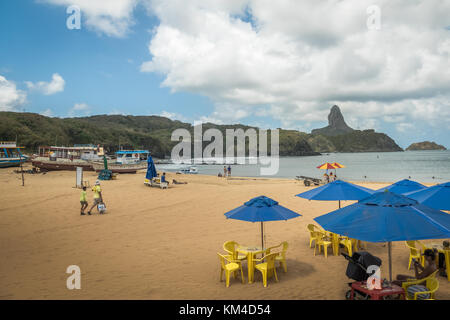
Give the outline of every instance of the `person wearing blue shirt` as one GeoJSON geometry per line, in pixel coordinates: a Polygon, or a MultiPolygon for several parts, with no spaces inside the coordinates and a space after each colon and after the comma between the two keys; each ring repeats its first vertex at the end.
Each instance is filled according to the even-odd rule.
{"type": "Polygon", "coordinates": [[[164,171],[161,177],[161,181],[160,179],[161,182],[166,182],[165,176],[165,172],[164,171]]]}

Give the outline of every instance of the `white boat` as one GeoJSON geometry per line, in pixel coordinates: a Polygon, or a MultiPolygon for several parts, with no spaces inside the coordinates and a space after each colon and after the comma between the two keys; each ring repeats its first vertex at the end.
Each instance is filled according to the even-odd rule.
{"type": "MultiPolygon", "coordinates": [[[[146,169],[148,165],[147,163],[147,159],[150,152],[147,150],[122,150],[115,153],[118,158],[113,162],[107,162],[108,169],[115,173],[135,173],[139,170],[146,169]]],[[[104,169],[104,161],[97,161],[91,163],[95,171],[100,171],[104,169]]]]}
{"type": "Polygon", "coordinates": [[[198,169],[195,167],[190,167],[188,168],[182,169],[178,171],[177,172],[177,173],[184,174],[198,174],[198,169]]]}

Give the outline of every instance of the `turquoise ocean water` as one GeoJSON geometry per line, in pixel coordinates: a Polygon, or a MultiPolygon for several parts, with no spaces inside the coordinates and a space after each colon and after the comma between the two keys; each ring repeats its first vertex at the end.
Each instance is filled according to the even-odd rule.
{"type": "MultiPolygon", "coordinates": [[[[337,169],[337,177],[344,180],[362,181],[394,182],[406,178],[424,183],[440,183],[450,181],[450,150],[444,151],[416,151],[394,152],[362,153],[332,153],[319,156],[303,157],[280,157],[279,172],[273,176],[260,176],[260,164],[252,164],[232,165],[232,176],[275,178],[294,178],[298,175],[320,178],[325,171],[315,168],[325,162],[339,162],[347,168],[337,169]]],[[[223,170],[223,165],[217,164],[199,165],[195,165],[199,174],[216,175],[223,170]]],[[[182,165],[166,164],[168,165],[157,165],[157,170],[174,171],[190,166],[182,165]]]]}

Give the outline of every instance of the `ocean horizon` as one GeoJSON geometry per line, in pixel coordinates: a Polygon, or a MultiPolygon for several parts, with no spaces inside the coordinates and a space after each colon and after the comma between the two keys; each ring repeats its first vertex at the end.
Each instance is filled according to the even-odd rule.
{"type": "MultiPolygon", "coordinates": [[[[279,169],[277,173],[269,176],[260,174],[260,164],[250,164],[248,157],[245,164],[231,164],[232,176],[270,178],[294,178],[298,176],[306,176],[320,179],[326,171],[316,167],[326,162],[339,162],[346,168],[336,169],[338,179],[362,182],[393,182],[403,179],[408,179],[423,183],[442,183],[450,180],[450,150],[431,150],[427,151],[376,152],[375,152],[341,153],[325,153],[321,155],[294,157],[289,156],[279,157],[279,169]]],[[[193,166],[197,168],[199,174],[216,175],[223,172],[223,163],[221,164],[162,164],[156,165],[157,169],[172,172],[193,166]]],[[[230,159],[225,160],[228,166],[230,159]]],[[[335,170],[331,170],[334,174],[335,170]]]]}

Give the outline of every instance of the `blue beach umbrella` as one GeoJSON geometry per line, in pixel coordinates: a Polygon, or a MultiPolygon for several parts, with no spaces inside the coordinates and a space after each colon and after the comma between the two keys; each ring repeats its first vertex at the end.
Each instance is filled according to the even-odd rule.
{"type": "Polygon", "coordinates": [[[339,201],[339,209],[340,207],[340,200],[360,200],[369,196],[376,191],[363,187],[347,182],[341,180],[337,180],[305,192],[296,195],[296,196],[310,200],[335,201],[339,201]]]}
{"type": "Polygon", "coordinates": [[[389,256],[389,273],[392,282],[391,252],[391,241],[401,241],[431,239],[441,239],[450,237],[450,215],[441,211],[434,209],[419,203],[413,199],[387,191],[385,192],[379,192],[356,203],[343,208],[315,218],[314,220],[318,223],[326,230],[352,238],[364,241],[373,242],[388,242],[389,256]]]}
{"type": "Polygon", "coordinates": [[[151,179],[157,176],[157,173],[156,168],[153,161],[152,157],[149,155],[147,160],[148,166],[146,175],[146,179],[152,180],[151,179]]]}
{"type": "Polygon", "coordinates": [[[389,191],[393,193],[402,194],[419,190],[423,189],[427,187],[417,182],[406,179],[405,179],[394,183],[389,186],[377,190],[377,192],[381,192],[387,189],[389,191]]]}
{"type": "Polygon", "coordinates": [[[263,223],[266,221],[273,221],[286,220],[301,216],[301,215],[278,204],[278,202],[265,196],[258,196],[246,202],[241,206],[234,209],[224,214],[227,219],[233,219],[252,222],[261,222],[261,236],[262,248],[264,248],[263,238],[263,223]]]}
{"type": "Polygon", "coordinates": [[[433,208],[440,210],[450,210],[450,182],[448,182],[429,187],[425,189],[410,192],[403,195],[416,200],[420,203],[433,208]]]}

